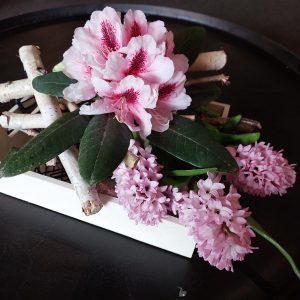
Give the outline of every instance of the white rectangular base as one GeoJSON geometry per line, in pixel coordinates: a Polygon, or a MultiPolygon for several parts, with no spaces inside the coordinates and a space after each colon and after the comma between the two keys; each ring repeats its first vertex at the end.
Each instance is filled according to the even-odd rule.
{"type": "Polygon", "coordinates": [[[136,225],[135,222],[129,219],[126,212],[117,202],[115,198],[103,195],[101,197],[105,204],[102,210],[97,214],[90,216],[86,216],[82,213],[79,201],[71,184],[65,182],[32,172],[28,172],[14,177],[0,179],[0,192],[45,208],[105,229],[124,235],[143,242],[189,258],[192,256],[195,246],[193,239],[187,234],[187,230],[184,226],[180,224],[177,218],[169,216],[165,219],[157,226],[136,225]]]}

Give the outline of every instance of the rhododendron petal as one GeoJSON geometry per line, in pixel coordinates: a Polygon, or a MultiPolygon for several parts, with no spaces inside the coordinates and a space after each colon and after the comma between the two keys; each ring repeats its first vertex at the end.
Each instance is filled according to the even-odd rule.
{"type": "Polygon", "coordinates": [[[90,81],[80,81],[78,82],[70,85],[66,88],[63,91],[63,97],[69,101],[75,102],[79,102],[92,99],[96,94],[94,86],[92,85],[90,81]]]}
{"type": "Polygon", "coordinates": [[[68,77],[73,78],[80,81],[87,80],[90,78],[91,74],[91,68],[89,67],[83,54],[82,54],[73,46],[72,46],[64,53],[63,60],[64,67],[63,71],[68,77]]]}
{"type": "Polygon", "coordinates": [[[173,55],[173,51],[175,46],[174,41],[174,36],[173,32],[169,31],[166,34],[166,51],[165,55],[168,57],[172,56],[173,55]]]}
{"type": "Polygon", "coordinates": [[[126,71],[128,68],[128,61],[124,58],[122,54],[115,52],[111,52],[108,56],[108,60],[107,60],[105,69],[103,73],[103,75],[104,79],[109,80],[118,81],[122,80],[125,76],[126,71]]]}
{"type": "Polygon", "coordinates": [[[131,38],[144,35],[148,32],[147,31],[148,26],[147,21],[145,14],[141,11],[140,10],[136,10],[134,11],[130,9],[125,15],[124,17],[123,36],[123,45],[127,45],[131,38]]]}
{"type": "Polygon", "coordinates": [[[73,46],[81,53],[87,55],[96,55],[98,52],[98,44],[97,40],[93,34],[91,33],[89,29],[81,27],[79,27],[75,29],[73,41],[73,46]]]}
{"type": "Polygon", "coordinates": [[[166,131],[169,127],[169,123],[171,119],[172,121],[172,113],[168,112],[164,113],[163,112],[154,110],[155,111],[151,111],[152,118],[151,120],[152,124],[152,128],[153,130],[158,132],[162,132],[166,131]]]}
{"type": "MultiPolygon", "coordinates": [[[[134,122],[138,124],[140,136],[143,138],[148,137],[146,136],[150,135],[152,126],[151,123],[151,115],[148,113],[147,113],[145,109],[138,105],[136,105],[130,107],[130,110],[133,116],[134,120],[134,122]]],[[[134,124],[132,124],[132,128],[134,128],[134,124]]]]}
{"type": "Polygon", "coordinates": [[[154,84],[159,83],[157,84],[162,84],[168,81],[172,76],[174,72],[174,67],[173,62],[169,58],[161,56],[157,56],[150,66],[149,66],[145,72],[139,74],[139,76],[148,82],[154,84]]]}
{"type": "Polygon", "coordinates": [[[87,115],[93,115],[109,113],[114,112],[114,107],[112,106],[111,105],[110,101],[108,101],[105,99],[98,99],[89,105],[82,105],[80,108],[80,114],[87,115]]]}
{"type": "Polygon", "coordinates": [[[119,14],[112,8],[107,7],[100,11],[96,11],[92,13],[90,21],[87,25],[97,38],[97,42],[101,44],[101,48],[105,56],[107,56],[109,52],[118,50],[122,44],[122,29],[121,31],[122,26],[119,14]]]}
{"type": "Polygon", "coordinates": [[[151,35],[158,44],[163,42],[165,39],[165,37],[167,30],[165,26],[163,21],[157,20],[159,21],[150,22],[148,25],[148,34],[151,35]]]}
{"type": "Polygon", "coordinates": [[[96,91],[100,97],[108,97],[112,95],[113,94],[113,90],[114,86],[108,82],[98,77],[92,77],[92,82],[94,86],[96,91]]]}
{"type": "Polygon", "coordinates": [[[170,57],[173,62],[175,71],[180,71],[184,73],[186,73],[189,67],[188,59],[185,55],[181,54],[177,54],[170,57]]]}

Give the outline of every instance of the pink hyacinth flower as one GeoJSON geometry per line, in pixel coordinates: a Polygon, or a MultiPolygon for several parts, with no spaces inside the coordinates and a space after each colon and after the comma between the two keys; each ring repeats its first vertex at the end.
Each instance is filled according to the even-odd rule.
{"type": "Polygon", "coordinates": [[[209,173],[209,177],[205,180],[199,180],[198,185],[198,192],[193,191],[182,193],[182,199],[178,199],[178,194],[176,189],[174,197],[170,197],[173,203],[169,205],[178,212],[180,221],[189,229],[189,233],[193,236],[197,245],[198,254],[211,264],[221,270],[233,270],[232,262],[237,261],[244,260],[246,254],[252,253],[253,247],[251,247],[251,238],[256,235],[247,224],[247,218],[250,214],[247,209],[242,209],[239,203],[240,194],[237,194],[235,187],[231,186],[228,193],[225,193],[225,185],[219,182],[221,176],[215,176],[209,173]]]}
{"type": "Polygon", "coordinates": [[[153,130],[160,132],[166,131],[169,127],[169,123],[173,118],[173,113],[179,110],[183,110],[187,108],[190,104],[192,100],[186,93],[184,86],[186,80],[186,76],[181,72],[175,72],[173,76],[169,81],[164,84],[159,86],[158,94],[158,98],[156,108],[148,111],[152,116],[152,122],[153,130]]]}
{"type": "Polygon", "coordinates": [[[112,177],[116,182],[115,190],[119,201],[127,211],[130,219],[135,220],[136,223],[140,223],[148,225],[157,225],[167,214],[167,208],[168,200],[164,193],[167,187],[163,187],[159,186],[159,180],[163,177],[160,172],[161,168],[157,163],[156,158],[151,152],[151,146],[149,146],[144,149],[135,141],[131,139],[129,150],[131,152],[138,157],[138,161],[135,167],[131,168],[126,166],[123,161],[114,172],[112,177]]]}
{"type": "Polygon", "coordinates": [[[240,145],[236,147],[232,146],[227,148],[235,159],[240,169],[238,174],[227,174],[227,180],[236,186],[240,191],[251,194],[251,195],[264,197],[268,195],[275,194],[281,195],[286,193],[288,188],[293,186],[296,180],[295,164],[290,165],[286,159],[282,156],[282,151],[275,151],[269,144],[265,144],[265,142],[261,142],[254,145],[248,145],[246,146],[240,145]]]}
{"type": "Polygon", "coordinates": [[[129,75],[137,76],[143,79],[147,84],[161,84],[166,82],[172,77],[174,70],[173,62],[168,58],[160,54],[157,48],[157,44],[151,35],[132,37],[127,46],[122,48],[119,52],[113,52],[109,54],[104,73],[104,79],[107,80],[118,81],[129,75]]]}
{"type": "Polygon", "coordinates": [[[90,115],[102,114],[114,112],[118,120],[124,123],[133,131],[138,131],[142,137],[148,136],[151,132],[151,116],[145,109],[155,107],[157,99],[157,95],[153,94],[150,85],[145,85],[142,79],[130,75],[121,80],[118,84],[113,82],[109,83],[104,80],[97,78],[92,79],[95,87],[96,87],[97,93],[103,98],[97,100],[90,105],[83,105],[80,110],[80,113],[90,115]]]}

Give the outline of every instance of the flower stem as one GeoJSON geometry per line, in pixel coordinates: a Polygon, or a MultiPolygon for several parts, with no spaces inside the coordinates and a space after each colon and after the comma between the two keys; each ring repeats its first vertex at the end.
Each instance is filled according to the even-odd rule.
{"type": "Polygon", "coordinates": [[[254,218],[250,217],[249,216],[248,221],[249,224],[256,233],[265,239],[270,243],[277,248],[280,253],[284,256],[289,263],[293,270],[295,274],[298,278],[300,281],[300,271],[297,267],[295,262],[289,253],[276,241],[270,236],[254,218]]]}
{"type": "Polygon", "coordinates": [[[208,172],[212,172],[217,171],[217,168],[206,168],[204,169],[199,169],[181,170],[172,170],[167,172],[167,175],[172,176],[194,176],[206,174],[208,172]]]}

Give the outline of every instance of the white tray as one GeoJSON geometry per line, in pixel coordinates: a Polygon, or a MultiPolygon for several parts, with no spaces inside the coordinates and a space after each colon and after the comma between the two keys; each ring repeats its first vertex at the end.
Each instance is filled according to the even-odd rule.
{"type": "Polygon", "coordinates": [[[184,226],[180,224],[177,218],[169,216],[165,219],[157,226],[136,225],[135,222],[129,219],[125,210],[117,203],[117,199],[106,195],[101,195],[101,199],[105,204],[101,211],[94,215],[86,216],[82,213],[79,201],[71,184],[49,177],[32,172],[28,172],[14,177],[0,179],[0,192],[22,200],[65,215],[82,221],[129,237],[134,239],[186,257],[191,257],[195,248],[195,244],[191,236],[187,235],[187,230],[184,226]]]}

